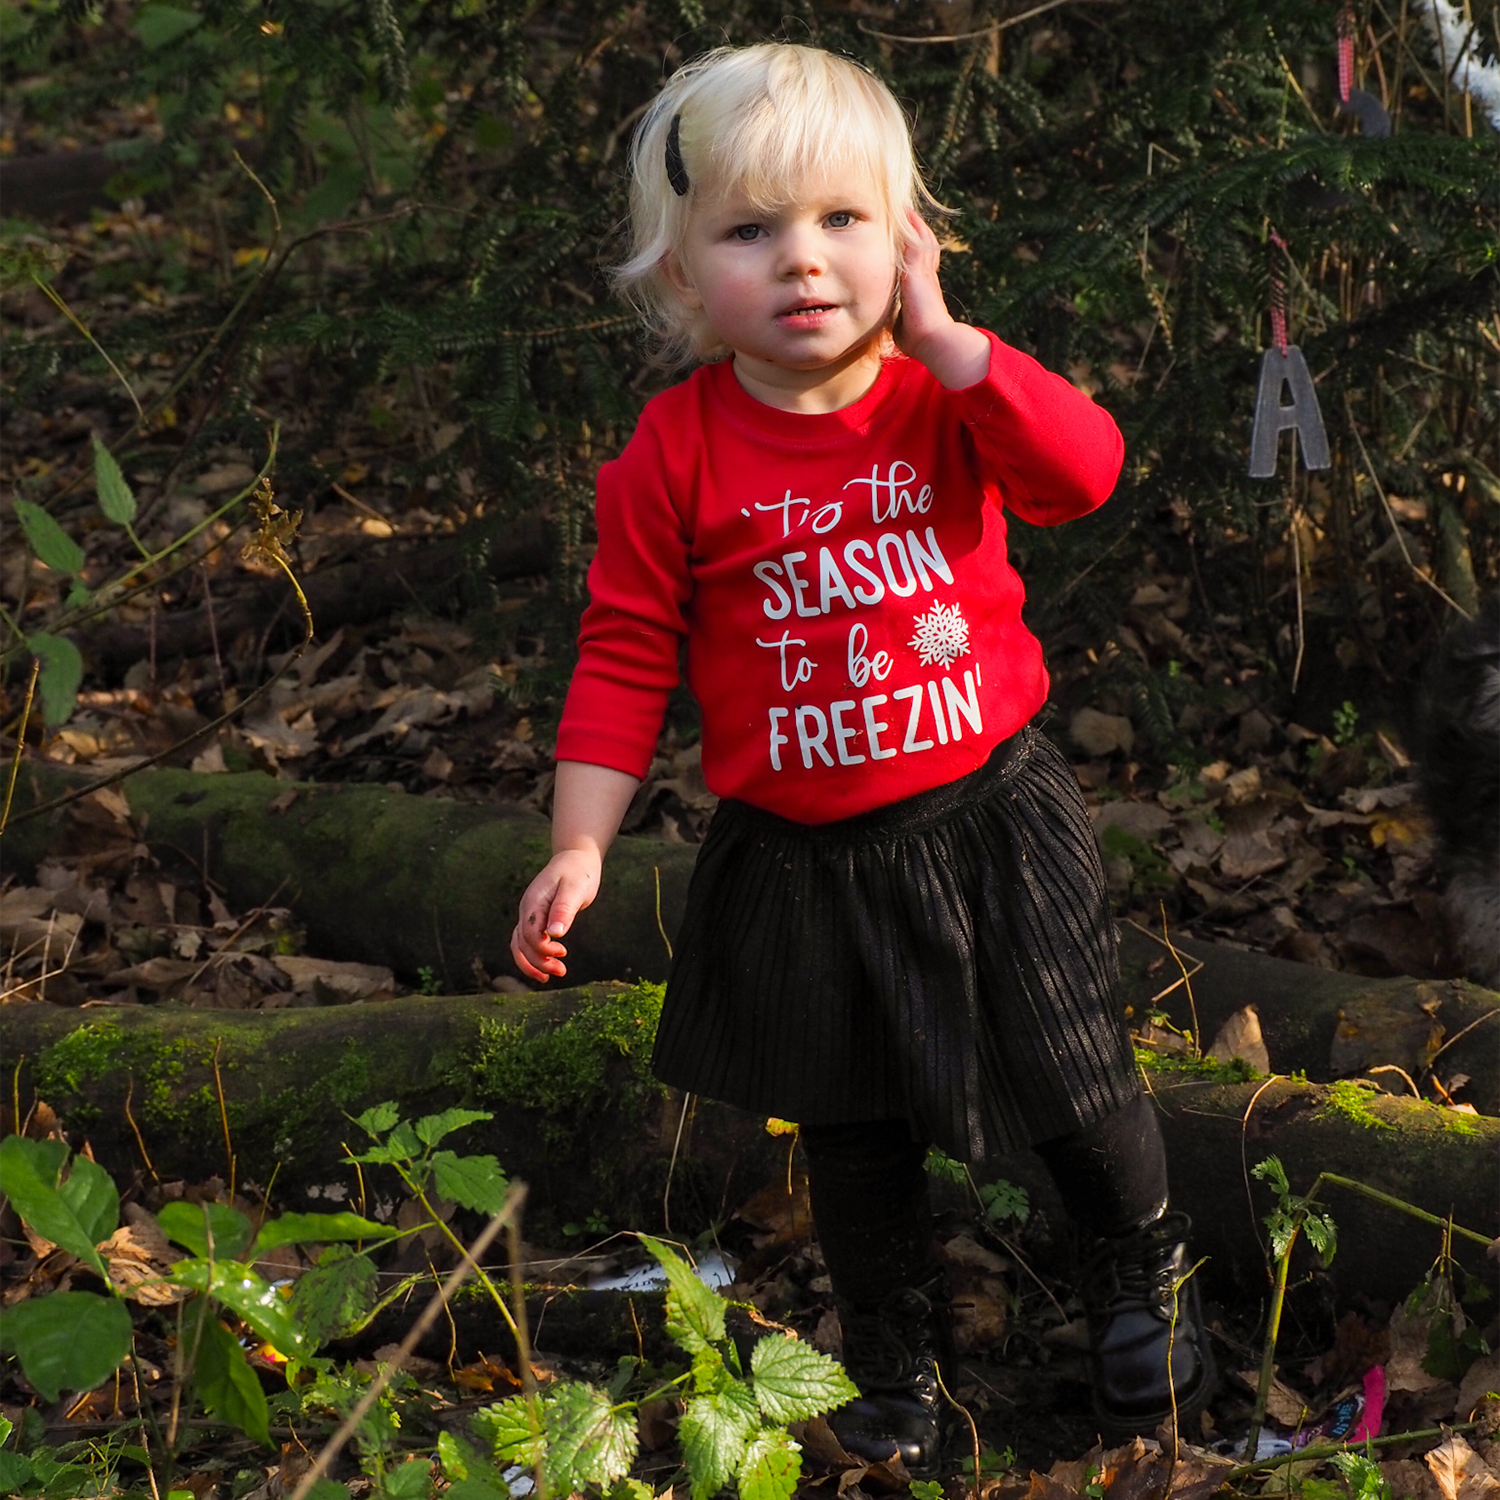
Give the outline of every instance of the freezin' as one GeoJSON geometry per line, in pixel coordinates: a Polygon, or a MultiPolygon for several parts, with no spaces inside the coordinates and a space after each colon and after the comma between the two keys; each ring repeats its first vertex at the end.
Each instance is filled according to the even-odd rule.
{"type": "Polygon", "coordinates": [[[963,738],[965,727],[975,735],[983,732],[979,693],[983,678],[978,664],[962,673],[963,692],[949,675],[882,693],[832,702],[825,707],[809,704],[769,708],[769,753],[772,770],[783,770],[782,748],[795,743],[805,769],[812,769],[815,757],[827,767],[852,765],[925,751],[963,738]],[[890,719],[878,716],[888,702],[890,719]],[[869,754],[852,747],[862,743],[869,754]]]}

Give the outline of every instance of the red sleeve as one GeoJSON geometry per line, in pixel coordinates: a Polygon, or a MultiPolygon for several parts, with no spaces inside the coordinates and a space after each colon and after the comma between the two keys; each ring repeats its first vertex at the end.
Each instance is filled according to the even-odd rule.
{"type": "Polygon", "coordinates": [[[643,779],[654,754],[669,695],[678,682],[679,645],[687,629],[683,611],[692,593],[687,527],[667,492],[666,470],[655,427],[644,419],[619,459],[604,465],[598,476],[596,509],[598,548],[588,574],[590,602],[581,620],[579,661],[572,678],[557,739],[556,758],[603,765],[643,779]]]}
{"type": "Polygon", "coordinates": [[[992,345],[990,367],[985,379],[950,395],[957,400],[975,447],[980,471],[991,473],[1000,484],[1006,506],[1032,524],[1052,525],[1083,515],[1101,505],[1111,494],[1123,463],[1123,440],[1112,417],[1067,381],[986,331],[992,345]]]}

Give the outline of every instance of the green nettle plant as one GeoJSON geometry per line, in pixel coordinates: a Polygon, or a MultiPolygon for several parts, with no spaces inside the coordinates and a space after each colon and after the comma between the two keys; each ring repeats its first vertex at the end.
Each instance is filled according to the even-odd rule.
{"type": "MultiPolygon", "coordinates": [[[[146,1285],[180,1303],[178,1378],[210,1415],[269,1445],[270,1403],[230,1323],[239,1323],[286,1357],[285,1376],[303,1410],[343,1409],[357,1399],[359,1385],[316,1351],[330,1339],[356,1331],[423,1277],[409,1277],[378,1299],[376,1266],[366,1246],[432,1227],[465,1249],[439,1213],[437,1198],[492,1215],[506,1200],[508,1182],[494,1156],[457,1153],[441,1145],[450,1134],[491,1115],[457,1107],[408,1123],[386,1102],[354,1119],[372,1143],[350,1161],[391,1168],[428,1215],[427,1222],[399,1230],[350,1212],[279,1215],[255,1228],[244,1214],[226,1205],[169,1202],[155,1218],[164,1235],[189,1254],[146,1285]],[[255,1259],[286,1243],[324,1247],[286,1298],[254,1270],[255,1259]]],[[[728,1303],[698,1279],[688,1262],[664,1243],[639,1235],[667,1276],[667,1331],[690,1358],[689,1370],[632,1399],[625,1395],[640,1373],[640,1361],[626,1358],[605,1389],[572,1380],[492,1405],[479,1413],[472,1427],[489,1456],[449,1432],[440,1435],[435,1456],[447,1481],[450,1500],[510,1500],[506,1469],[534,1468],[547,1495],[595,1492],[619,1500],[651,1500],[651,1486],[627,1476],[638,1450],[637,1412],[650,1402],[686,1395],[678,1433],[695,1500],[703,1500],[733,1483],[745,1500],[791,1500],[801,1470],[800,1450],[787,1425],[831,1410],[858,1394],[838,1362],[779,1331],[759,1338],[746,1362],[725,1329],[728,1303]]],[[[74,1255],[107,1289],[53,1292],[6,1309],[0,1341],[44,1400],[100,1385],[131,1355],[134,1324],[126,1299],[134,1292],[111,1277],[107,1243],[121,1223],[118,1192],[105,1170],[59,1141],[10,1136],[0,1142],[0,1188],[35,1235],[74,1255]]],[[[388,1448],[400,1418],[388,1400],[362,1423],[358,1437],[382,1495],[428,1497],[432,1482],[429,1462],[388,1462],[388,1448]]],[[[0,1489],[49,1495],[79,1467],[40,1449],[29,1454],[0,1451],[0,1489]]],[[[477,1275],[524,1347],[524,1340],[499,1291],[481,1267],[477,1275]]],[[[343,1491],[325,1481],[314,1488],[314,1500],[343,1491]]],[[[148,1465],[152,1455],[132,1445],[126,1457],[148,1465]]]]}
{"type": "MultiPolygon", "coordinates": [[[[747,1373],[736,1344],[726,1333],[727,1302],[698,1279],[689,1263],[661,1241],[640,1234],[640,1240],[660,1264],[668,1280],[667,1332],[691,1359],[690,1370],[635,1400],[619,1400],[617,1392],[578,1382],[561,1382],[534,1396],[518,1396],[484,1409],[473,1422],[476,1433],[491,1443],[497,1463],[537,1467],[548,1495],[564,1495],[587,1489],[609,1493],[618,1500],[650,1500],[650,1486],[625,1478],[639,1446],[634,1412],[646,1403],[688,1390],[677,1433],[695,1500],[705,1500],[733,1482],[743,1500],[791,1500],[801,1471],[800,1447],[787,1431],[788,1424],[821,1415],[859,1394],[838,1363],[790,1335],[769,1332],[754,1344],[747,1373]]],[[[626,1361],[615,1385],[621,1389],[632,1378],[634,1361],[626,1361]]],[[[482,1500],[478,1490],[458,1496],[460,1500],[482,1500]]]]}

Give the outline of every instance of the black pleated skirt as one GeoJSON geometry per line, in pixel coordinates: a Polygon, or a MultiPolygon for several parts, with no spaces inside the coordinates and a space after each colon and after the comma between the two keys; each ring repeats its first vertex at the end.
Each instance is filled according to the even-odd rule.
{"type": "Polygon", "coordinates": [[[664,1083],[763,1113],[810,1125],[905,1117],[918,1136],[967,1161],[1071,1133],[1131,1101],[1140,1088],[1117,994],[1117,942],[1094,833],[1072,769],[1046,737],[1029,726],[996,749],[985,766],[956,782],[855,817],[823,825],[802,825],[730,799],[720,804],[696,862],[657,1038],[652,1067],[664,1083]]]}

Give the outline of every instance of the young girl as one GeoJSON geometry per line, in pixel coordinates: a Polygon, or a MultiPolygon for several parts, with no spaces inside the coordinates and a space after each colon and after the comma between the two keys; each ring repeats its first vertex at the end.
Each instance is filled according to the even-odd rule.
{"type": "Polygon", "coordinates": [[[815,1223],[841,1314],[845,1363],[863,1395],[832,1418],[846,1449],[868,1459],[900,1457],[917,1476],[936,1470],[944,1405],[937,1371],[953,1376],[942,1279],[934,1257],[924,1161],[930,1143],[963,1160],[1034,1144],[1099,1248],[1086,1286],[1098,1420],[1111,1435],[1147,1430],[1206,1403],[1213,1370],[1186,1273],[1184,1216],[1169,1213],[1160,1130],[1140,1090],[1116,997],[1115,939],[1091,825],[1069,765],[1030,723],[1049,693],[1040,646],[1022,622],[1023,587],[1005,555],[1006,510],[1038,525],[1062,522],[1101,505],[1117,480],[1123,445],[1111,417],[1032,359],[949,315],[938,280],[939,244],[918,209],[939,210],[919,177],[904,116],[886,87],[852,61],[799,45],[713,51],[674,74],[645,117],[633,145],[629,259],[615,273],[678,362],[705,361],[687,380],[650,402],[622,456],[600,470],[590,602],[558,743],[552,859],[523,895],[511,949],[521,971],[540,982],[566,973],[563,937],[599,889],[602,859],[651,760],[685,640],[688,680],[701,707],[703,773],[721,801],[696,864],[653,1059],[663,1082],[801,1123],[815,1223]]]}

